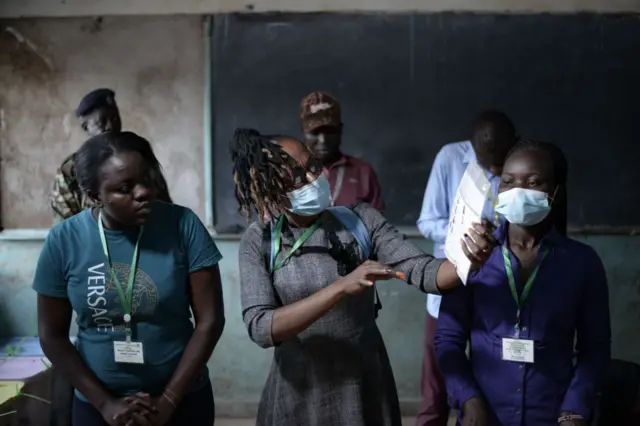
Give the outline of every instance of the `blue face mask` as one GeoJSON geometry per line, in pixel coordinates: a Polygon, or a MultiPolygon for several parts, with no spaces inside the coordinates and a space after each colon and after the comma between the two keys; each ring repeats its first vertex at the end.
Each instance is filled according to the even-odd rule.
{"type": "Polygon", "coordinates": [[[532,226],[541,222],[549,215],[551,208],[548,196],[546,192],[523,188],[513,188],[498,195],[498,200],[495,211],[504,217],[510,223],[522,226],[532,226]]]}
{"type": "Polygon", "coordinates": [[[300,188],[288,193],[288,197],[291,203],[290,212],[303,216],[312,216],[320,213],[328,208],[330,201],[330,186],[328,181],[322,173],[316,180],[300,188]]]}

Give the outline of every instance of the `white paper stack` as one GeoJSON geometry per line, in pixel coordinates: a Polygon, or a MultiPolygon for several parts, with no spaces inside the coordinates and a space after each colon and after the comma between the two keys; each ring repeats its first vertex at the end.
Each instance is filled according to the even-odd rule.
{"type": "Polygon", "coordinates": [[[475,161],[471,161],[464,173],[456,194],[451,210],[447,237],[445,243],[445,256],[455,265],[458,275],[464,284],[466,284],[471,265],[471,261],[465,255],[461,245],[461,240],[471,227],[472,223],[481,221],[482,212],[490,189],[490,183],[484,171],[475,161]]]}

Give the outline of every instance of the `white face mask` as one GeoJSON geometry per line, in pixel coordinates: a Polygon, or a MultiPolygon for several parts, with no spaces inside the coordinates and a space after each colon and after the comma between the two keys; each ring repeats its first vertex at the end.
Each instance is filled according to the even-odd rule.
{"type": "Polygon", "coordinates": [[[510,223],[522,226],[532,226],[541,222],[549,215],[551,208],[548,196],[546,192],[523,188],[513,188],[498,195],[498,200],[495,211],[504,217],[510,223]]]}
{"type": "Polygon", "coordinates": [[[303,216],[312,216],[320,213],[328,208],[330,201],[330,186],[328,181],[322,173],[316,180],[306,185],[287,194],[291,204],[290,212],[303,216]]]}

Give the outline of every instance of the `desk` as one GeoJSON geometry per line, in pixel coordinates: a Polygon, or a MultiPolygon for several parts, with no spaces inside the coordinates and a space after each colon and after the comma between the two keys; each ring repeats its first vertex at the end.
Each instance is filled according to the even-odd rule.
{"type": "Polygon", "coordinates": [[[36,376],[49,369],[50,364],[42,352],[38,337],[19,338],[0,339],[0,426],[17,424],[28,412],[27,406],[32,407],[38,411],[48,413],[48,408],[43,410],[42,404],[49,404],[49,386],[45,384],[44,389],[38,389],[38,394],[45,392],[41,395],[31,395],[27,389],[30,381],[35,383],[36,376]],[[26,407],[25,402],[20,401],[26,399],[33,399],[26,407]]]}

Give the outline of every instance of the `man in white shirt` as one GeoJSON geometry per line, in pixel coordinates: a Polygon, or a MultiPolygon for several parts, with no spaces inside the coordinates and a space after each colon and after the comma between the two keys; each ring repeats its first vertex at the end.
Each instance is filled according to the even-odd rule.
{"type": "MultiPolygon", "coordinates": [[[[484,169],[491,184],[491,190],[483,211],[483,216],[497,224],[499,219],[493,211],[503,164],[508,152],[516,142],[517,137],[514,125],[504,113],[497,111],[485,111],[474,120],[471,140],[446,144],[441,148],[434,161],[425,193],[421,213],[417,225],[423,236],[434,242],[434,256],[444,258],[444,248],[451,206],[464,172],[470,161],[475,160],[484,169]]],[[[433,346],[433,339],[436,329],[441,296],[427,295],[427,314],[422,375],[422,404],[417,417],[416,426],[447,426],[449,410],[446,390],[442,376],[437,367],[433,346]]]]}

